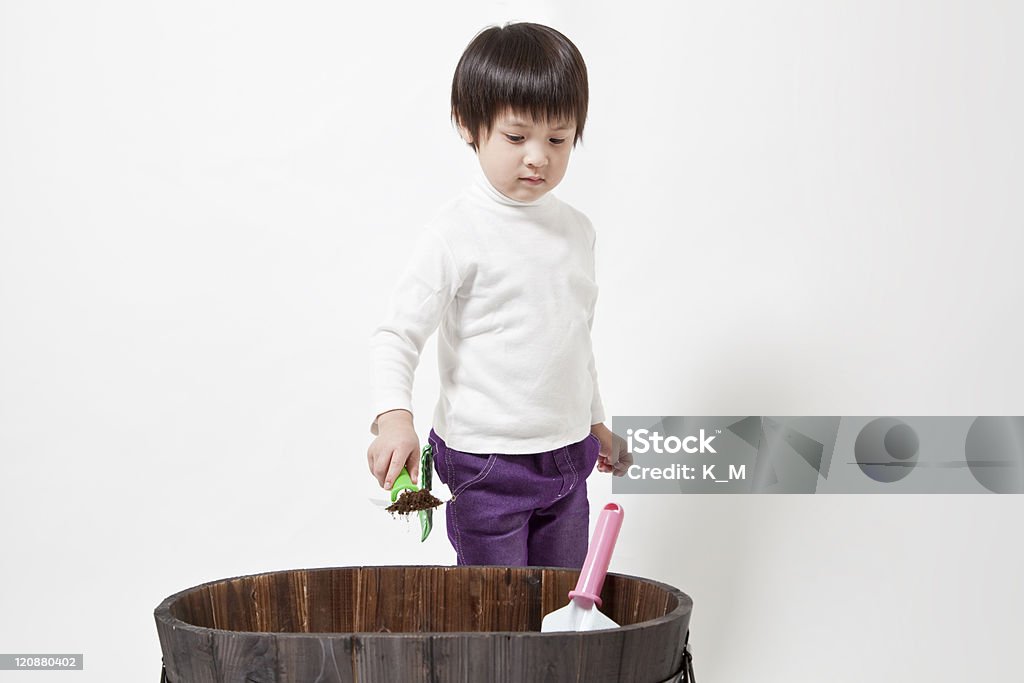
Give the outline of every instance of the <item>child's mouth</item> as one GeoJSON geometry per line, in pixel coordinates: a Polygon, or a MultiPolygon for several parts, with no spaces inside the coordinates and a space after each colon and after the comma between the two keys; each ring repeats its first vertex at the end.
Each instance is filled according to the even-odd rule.
{"type": "Polygon", "coordinates": [[[544,178],[534,177],[524,177],[519,179],[531,185],[538,185],[544,182],[544,178]]]}

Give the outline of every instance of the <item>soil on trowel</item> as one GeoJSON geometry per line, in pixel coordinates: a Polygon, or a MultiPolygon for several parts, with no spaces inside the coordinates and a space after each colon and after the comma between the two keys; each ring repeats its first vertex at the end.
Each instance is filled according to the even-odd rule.
{"type": "Polygon", "coordinates": [[[406,515],[423,510],[432,509],[442,504],[442,501],[434,497],[429,490],[423,489],[415,491],[407,490],[402,492],[396,502],[385,509],[390,513],[406,515]]]}

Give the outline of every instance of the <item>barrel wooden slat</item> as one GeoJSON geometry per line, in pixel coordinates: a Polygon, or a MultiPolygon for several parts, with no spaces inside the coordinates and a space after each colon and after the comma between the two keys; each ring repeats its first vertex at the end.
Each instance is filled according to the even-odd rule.
{"type": "MultiPolygon", "coordinates": [[[[473,575],[474,590],[479,589],[480,617],[473,625],[472,631],[523,631],[529,629],[531,613],[530,606],[531,601],[537,603],[533,617],[539,616],[539,594],[540,578],[533,575],[505,567],[488,567],[473,575]]],[[[451,574],[453,578],[462,574],[451,574]]]]}
{"type": "Polygon", "coordinates": [[[354,632],[355,602],[353,595],[353,570],[310,570],[305,572],[308,595],[309,629],[310,633],[331,633],[354,632]]]}
{"type": "Polygon", "coordinates": [[[579,572],[550,568],[468,567],[350,567],[276,572],[212,582],[169,597],[156,611],[157,628],[171,683],[279,683],[309,681],[324,683],[502,683],[584,681],[591,683],[656,683],[667,679],[680,669],[692,602],[675,588],[644,579],[610,574],[604,584],[602,610],[622,627],[598,632],[541,634],[539,630],[542,616],[566,605],[579,572]]]}
{"type": "MultiPolygon", "coordinates": [[[[250,580],[242,579],[235,579],[227,582],[218,590],[209,591],[212,608],[214,628],[253,632],[263,631],[266,620],[261,610],[253,609],[252,593],[254,589],[250,580]]],[[[256,605],[262,604],[257,600],[256,605]]]]}
{"type": "Polygon", "coordinates": [[[637,623],[655,618],[666,613],[666,597],[664,593],[646,584],[634,582],[621,582],[613,579],[606,582],[602,595],[603,602],[602,607],[611,619],[621,624],[637,623]]]}
{"type": "Polygon", "coordinates": [[[479,633],[436,634],[431,638],[432,656],[431,661],[436,679],[442,681],[476,681],[491,680],[495,683],[505,683],[506,679],[494,676],[493,672],[507,671],[509,665],[507,657],[508,649],[507,636],[479,633]]]}
{"type": "MultiPolygon", "coordinates": [[[[575,681],[580,680],[578,676],[578,653],[579,639],[574,635],[550,634],[545,638],[537,640],[519,637],[510,639],[511,648],[507,658],[509,662],[509,683],[530,681],[549,682],[575,681]]],[[[600,678],[593,680],[608,680],[600,678]]]]}
{"type": "Polygon", "coordinates": [[[218,666],[219,681],[243,681],[247,683],[278,683],[276,639],[270,634],[260,634],[236,633],[231,636],[214,639],[214,652],[218,666]]]}
{"type": "MultiPolygon", "coordinates": [[[[639,630],[624,630],[620,661],[620,673],[624,675],[637,670],[650,670],[667,671],[666,678],[678,669],[682,659],[681,646],[681,639],[678,622],[667,622],[658,625],[653,631],[639,630]]],[[[619,680],[629,680],[628,677],[619,680]]]]}
{"type": "Polygon", "coordinates": [[[161,651],[163,654],[162,659],[165,670],[169,671],[176,670],[175,664],[173,660],[173,654],[175,649],[179,646],[174,635],[172,633],[175,627],[168,621],[163,621],[157,617],[157,628],[161,651]]]}
{"type": "MultiPolygon", "coordinates": [[[[630,680],[629,676],[623,678],[621,672],[621,664],[624,635],[622,631],[615,630],[592,633],[585,649],[578,651],[579,663],[579,671],[577,680],[582,681],[607,680],[611,676],[620,681],[630,680]]],[[[580,649],[577,642],[577,649],[580,649]]]]}
{"type": "Polygon", "coordinates": [[[211,598],[209,587],[202,586],[185,594],[182,599],[175,602],[172,609],[172,615],[186,623],[209,625],[214,623],[211,598]]]}
{"type": "Polygon", "coordinates": [[[428,568],[411,566],[394,575],[397,581],[392,583],[390,588],[402,618],[391,631],[423,633],[434,631],[435,627],[433,615],[437,610],[438,606],[430,589],[433,573],[428,568]],[[407,590],[406,586],[419,586],[420,590],[407,590]]]}
{"type": "Polygon", "coordinates": [[[477,631],[475,615],[477,610],[479,595],[474,597],[473,581],[470,579],[462,580],[459,576],[445,573],[441,590],[441,602],[445,607],[445,613],[441,625],[442,630],[450,632],[455,631],[477,631]]]}
{"type": "Polygon", "coordinates": [[[392,681],[406,683],[433,683],[430,671],[426,664],[429,660],[430,648],[430,637],[418,634],[409,634],[394,638],[381,638],[357,636],[355,640],[355,648],[360,652],[355,664],[356,680],[361,681],[392,681]]]}
{"type": "Polygon", "coordinates": [[[165,665],[173,682],[186,681],[190,683],[221,683],[223,679],[219,677],[216,667],[213,646],[213,631],[173,627],[167,630],[172,643],[170,650],[164,648],[165,665]]]}
{"type": "Polygon", "coordinates": [[[303,581],[304,571],[272,574],[256,581],[266,584],[266,591],[259,594],[261,598],[265,595],[269,596],[269,602],[262,605],[262,612],[269,620],[260,631],[300,633],[308,631],[308,618],[305,617],[307,600],[303,581]]]}
{"type": "Polygon", "coordinates": [[[358,683],[352,671],[352,660],[353,636],[323,635],[315,639],[304,639],[300,647],[291,647],[278,650],[278,681],[330,683],[358,683]]]}
{"type": "Polygon", "coordinates": [[[361,571],[353,572],[354,621],[353,626],[354,631],[383,632],[387,630],[385,624],[379,623],[377,604],[381,598],[379,580],[379,571],[369,566],[361,571]]]}

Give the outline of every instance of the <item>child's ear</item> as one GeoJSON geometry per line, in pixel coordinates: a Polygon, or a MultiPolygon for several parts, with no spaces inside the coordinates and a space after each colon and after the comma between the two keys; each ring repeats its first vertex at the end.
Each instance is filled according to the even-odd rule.
{"type": "Polygon", "coordinates": [[[460,123],[458,126],[458,130],[460,135],[465,142],[470,145],[473,145],[474,141],[474,137],[472,133],[464,126],[460,123]]]}

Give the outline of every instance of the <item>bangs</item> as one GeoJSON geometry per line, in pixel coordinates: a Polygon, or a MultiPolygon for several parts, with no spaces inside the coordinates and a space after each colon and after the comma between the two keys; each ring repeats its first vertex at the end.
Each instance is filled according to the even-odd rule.
{"type": "Polygon", "coordinates": [[[520,23],[486,29],[475,37],[464,53],[456,69],[452,87],[452,119],[472,132],[475,140],[482,130],[486,135],[497,116],[509,110],[528,115],[536,121],[567,123],[576,127],[574,145],[581,139],[587,114],[588,90],[586,66],[578,50],[565,36],[551,28],[535,24],[520,23]]]}

